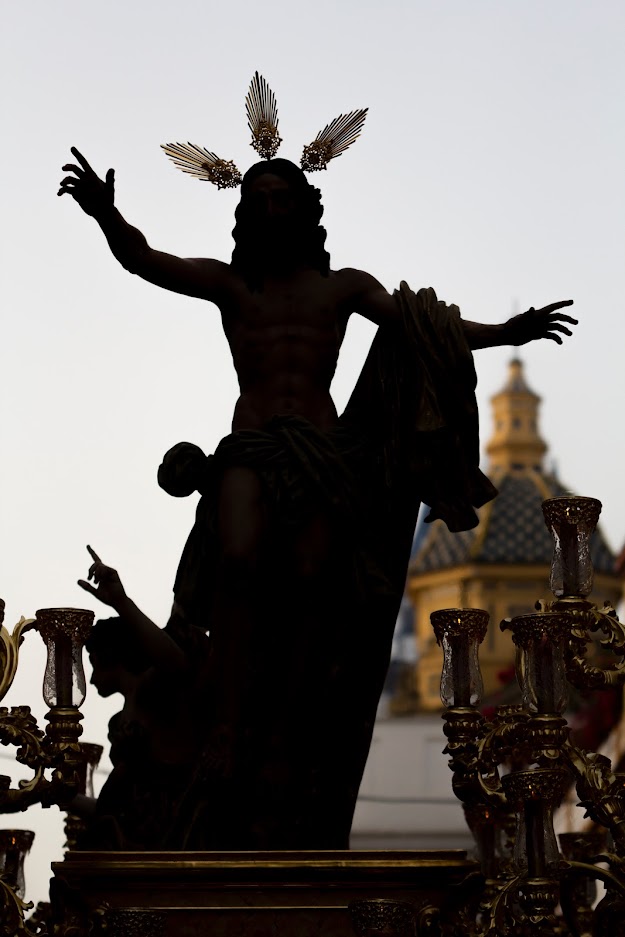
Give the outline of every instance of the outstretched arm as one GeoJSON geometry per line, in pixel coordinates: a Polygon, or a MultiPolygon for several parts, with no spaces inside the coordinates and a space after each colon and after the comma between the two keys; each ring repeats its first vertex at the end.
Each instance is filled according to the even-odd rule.
{"type": "Polygon", "coordinates": [[[105,235],[112,253],[125,269],[160,287],[180,293],[217,302],[222,293],[227,265],[215,260],[185,259],[152,249],[143,234],[137,229],[128,224],[114,205],[114,170],[109,168],[104,181],[98,177],[88,162],[75,147],[70,150],[78,162],[64,165],[62,171],[72,173],[62,180],[57,195],[70,194],[86,214],[93,216],[105,235]]]}
{"type": "MultiPolygon", "coordinates": [[[[571,330],[562,323],[577,324],[577,320],[558,311],[573,304],[573,299],[554,303],[539,309],[531,308],[501,324],[483,324],[460,319],[469,346],[472,350],[503,345],[522,345],[534,340],[547,338],[561,344],[563,335],[571,336],[571,330]]],[[[350,304],[350,310],[359,313],[378,325],[399,321],[399,308],[393,298],[377,280],[365,272],[346,268],[339,273],[346,285],[346,291],[350,304]]]]}
{"type": "Polygon", "coordinates": [[[572,299],[551,304],[539,309],[531,308],[527,311],[513,317],[504,323],[496,325],[482,324],[462,319],[462,324],[469,346],[472,350],[503,345],[519,346],[538,339],[547,338],[561,344],[563,335],[571,336],[571,330],[561,323],[577,324],[577,320],[557,310],[574,304],[572,299]]]}
{"type": "Polygon", "coordinates": [[[185,664],[185,656],[180,648],[165,631],[160,628],[146,616],[126,594],[117,571],[105,565],[91,547],[86,546],[94,562],[89,569],[88,580],[93,579],[95,586],[88,581],[78,579],[78,585],[107,605],[113,608],[119,616],[134,632],[141,644],[147,660],[158,669],[171,672],[181,670],[185,664]]]}

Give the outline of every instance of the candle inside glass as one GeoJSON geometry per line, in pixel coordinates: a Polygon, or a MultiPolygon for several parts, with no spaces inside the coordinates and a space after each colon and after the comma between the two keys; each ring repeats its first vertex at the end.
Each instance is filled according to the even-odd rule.
{"type": "Polygon", "coordinates": [[[471,672],[467,637],[463,637],[450,641],[452,673],[453,701],[454,707],[466,707],[471,705],[471,672]]]}
{"type": "Polygon", "coordinates": [[[6,849],[3,873],[5,878],[10,885],[14,887],[18,884],[18,879],[20,864],[20,851],[15,842],[15,839],[12,839],[11,843],[6,849]]]}
{"type": "Polygon", "coordinates": [[[579,553],[578,548],[578,525],[564,520],[562,524],[560,533],[563,581],[562,586],[564,595],[578,595],[580,587],[579,553]]]}
{"type": "Polygon", "coordinates": [[[56,706],[64,708],[73,706],[72,695],[72,643],[71,638],[64,635],[61,635],[55,639],[54,647],[55,655],[55,680],[56,706]]]}
{"type": "Polygon", "coordinates": [[[543,826],[543,821],[541,805],[539,801],[527,800],[525,804],[525,833],[528,877],[532,878],[544,876],[546,868],[543,837],[545,833],[543,826]]]}
{"type": "Polygon", "coordinates": [[[549,640],[544,635],[541,640],[537,641],[534,652],[536,669],[536,691],[538,712],[545,713],[552,713],[556,711],[556,707],[554,687],[554,670],[553,649],[549,640]]]}

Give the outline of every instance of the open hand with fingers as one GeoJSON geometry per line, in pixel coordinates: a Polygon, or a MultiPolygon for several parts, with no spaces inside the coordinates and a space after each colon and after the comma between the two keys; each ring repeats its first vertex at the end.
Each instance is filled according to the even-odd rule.
{"type": "Polygon", "coordinates": [[[125,601],[127,597],[119,576],[116,570],[105,565],[91,547],[87,546],[88,551],[94,561],[89,569],[88,580],[93,580],[94,584],[84,580],[78,580],[78,585],[107,605],[118,611],[121,604],[125,601]]]}
{"type": "Polygon", "coordinates": [[[512,345],[522,345],[534,340],[548,338],[562,345],[562,335],[570,336],[573,332],[561,323],[577,324],[578,320],[557,311],[574,303],[572,299],[551,304],[539,309],[532,307],[527,311],[511,318],[504,325],[506,339],[505,343],[512,345]]]}
{"type": "Polygon", "coordinates": [[[73,174],[65,177],[61,182],[57,195],[70,194],[80,206],[86,214],[97,218],[114,206],[114,169],[108,170],[104,181],[98,177],[86,159],[76,148],[72,146],[71,151],[78,164],[70,163],[63,165],[62,170],[73,174]]]}

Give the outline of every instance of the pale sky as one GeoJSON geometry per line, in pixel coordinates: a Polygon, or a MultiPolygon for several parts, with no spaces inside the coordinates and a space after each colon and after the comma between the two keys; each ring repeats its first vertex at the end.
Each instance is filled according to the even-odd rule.
{"type": "MultiPolygon", "coordinates": [[[[321,1],[313,5],[281,0],[219,5],[189,0],[111,0],[106,4],[33,1],[2,4],[0,27],[2,86],[2,254],[3,358],[0,579],[9,623],[44,606],[79,606],[109,614],[74,584],[88,569],[87,542],[120,571],[129,593],[160,624],[167,620],[176,565],[193,518],[196,501],[171,499],[156,485],[156,470],[164,452],[180,439],[198,443],[208,453],[228,431],[237,385],[215,307],[158,290],[123,271],[111,256],[97,225],[68,197],[56,198],[62,168],[75,144],[101,175],[115,166],[118,208],[157,248],[184,256],[230,257],[236,194],[185,177],[163,156],[159,143],[191,140],[246,168],[254,162],[243,102],[251,76],[257,68],[277,94],[283,157],[298,160],[302,149],[335,115],[364,105],[370,108],[362,138],[314,181],[322,190],[332,265],[365,268],[391,290],[404,278],[414,288],[430,286],[474,321],[499,322],[516,310],[572,297],[580,324],[561,348],[548,341],[520,350],[530,386],[543,397],[542,431],[565,485],[603,501],[602,528],[615,551],[625,542],[625,504],[621,489],[625,452],[622,429],[625,269],[625,132],[623,119],[625,7],[620,0],[509,0],[321,1]]],[[[35,634],[25,644],[18,678],[5,703],[29,703],[40,717],[43,656],[35,634]]],[[[370,324],[352,321],[334,387],[336,403],[344,405],[374,331],[370,324]]],[[[490,433],[489,397],[503,385],[511,348],[476,352],[484,442],[490,433]]],[[[85,739],[103,742],[107,719],[121,704],[90,695],[85,706],[85,739]]],[[[28,891],[42,898],[45,862],[28,891]]],[[[61,853],[57,833],[48,834],[49,859],[61,853]]],[[[31,814],[4,824],[29,825],[31,814]]]]}

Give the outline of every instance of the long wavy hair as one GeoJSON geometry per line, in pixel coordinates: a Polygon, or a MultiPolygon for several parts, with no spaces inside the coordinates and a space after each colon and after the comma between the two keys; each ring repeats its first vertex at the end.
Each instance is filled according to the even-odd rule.
{"type": "Polygon", "coordinates": [[[266,254],[263,248],[260,232],[250,207],[249,190],[254,180],[264,174],[276,175],[289,184],[295,206],[293,221],[293,236],[290,242],[294,257],[327,276],[330,268],[330,254],[325,250],[326,230],[319,224],[323,214],[320,191],[309,183],[303,171],[295,164],[287,160],[277,158],[256,163],[246,172],[241,185],[241,198],[235,212],[236,223],[232,233],[235,243],[231,264],[244,278],[250,289],[262,290],[263,276],[266,254]]]}

